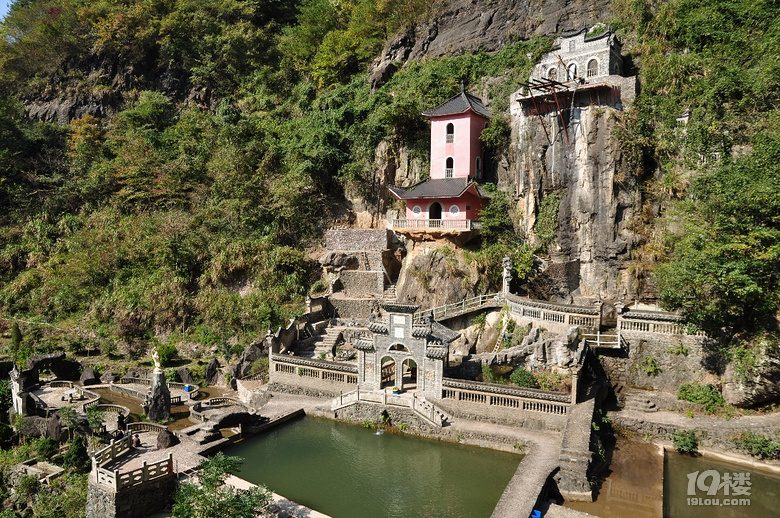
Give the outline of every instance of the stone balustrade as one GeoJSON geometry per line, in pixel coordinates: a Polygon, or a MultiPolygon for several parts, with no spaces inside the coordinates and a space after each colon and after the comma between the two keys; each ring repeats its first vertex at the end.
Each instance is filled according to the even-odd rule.
{"type": "Polygon", "coordinates": [[[118,440],[114,439],[111,440],[108,446],[100,450],[95,451],[91,453],[93,468],[97,468],[101,467],[115,459],[124,455],[130,451],[132,442],[132,438],[128,433],[128,435],[118,440]]]}
{"type": "Polygon", "coordinates": [[[519,388],[478,382],[474,382],[444,378],[443,383],[443,398],[458,401],[536,412],[559,415],[566,415],[571,405],[571,396],[564,393],[534,389],[519,388]]]}
{"type": "Polygon", "coordinates": [[[138,432],[145,431],[154,433],[158,433],[162,430],[167,430],[167,426],[155,423],[149,422],[136,422],[127,424],[127,430],[130,434],[138,432]]]}
{"type": "Polygon", "coordinates": [[[563,332],[574,326],[595,330],[599,329],[601,323],[600,314],[600,306],[581,306],[557,304],[520,297],[512,294],[508,294],[504,296],[511,313],[523,320],[544,323],[549,327],[563,332]]]}
{"type": "Polygon", "coordinates": [[[357,366],[355,365],[289,356],[273,354],[271,355],[272,365],[271,373],[291,375],[303,378],[311,378],[340,384],[353,385],[357,385],[357,366]]]}
{"type": "Polygon", "coordinates": [[[392,229],[420,229],[443,230],[454,230],[469,231],[473,229],[472,220],[466,219],[394,219],[390,221],[392,229]]]}
{"type": "Polygon", "coordinates": [[[173,461],[172,454],[168,453],[168,458],[157,462],[149,463],[144,460],[141,467],[125,472],[121,472],[117,470],[110,471],[100,467],[96,468],[96,483],[111,487],[114,491],[118,491],[143,484],[143,483],[173,474],[173,461]]]}
{"type": "Polygon", "coordinates": [[[618,332],[629,332],[652,333],[670,335],[681,334],[691,334],[697,336],[705,336],[705,332],[701,332],[688,333],[686,326],[682,323],[682,316],[673,313],[658,311],[632,311],[630,310],[618,316],[618,332]]]}
{"type": "Polygon", "coordinates": [[[424,398],[420,397],[413,393],[411,395],[401,394],[389,394],[386,390],[374,391],[362,391],[358,389],[354,391],[346,394],[341,394],[332,401],[331,409],[335,411],[360,402],[367,403],[378,404],[384,406],[392,406],[408,408],[412,410],[416,415],[433,427],[442,427],[445,421],[449,419],[449,415],[424,398]]]}

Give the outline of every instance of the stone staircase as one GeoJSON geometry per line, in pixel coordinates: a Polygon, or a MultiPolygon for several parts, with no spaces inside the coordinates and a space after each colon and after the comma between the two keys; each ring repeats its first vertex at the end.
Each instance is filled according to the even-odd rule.
{"type": "Polygon", "coordinates": [[[332,359],[332,352],[334,347],[339,341],[343,341],[341,334],[345,327],[342,326],[326,327],[324,333],[318,336],[318,337],[311,345],[307,351],[301,352],[300,356],[308,358],[319,359],[324,352],[325,358],[332,359]]]}
{"type": "Polygon", "coordinates": [[[627,394],[624,399],[623,404],[623,410],[632,410],[647,413],[657,412],[658,408],[652,400],[646,396],[638,394],[627,394]]]}
{"type": "Polygon", "coordinates": [[[395,284],[390,284],[385,286],[385,289],[383,295],[383,301],[388,302],[397,302],[397,288],[395,284]]]}

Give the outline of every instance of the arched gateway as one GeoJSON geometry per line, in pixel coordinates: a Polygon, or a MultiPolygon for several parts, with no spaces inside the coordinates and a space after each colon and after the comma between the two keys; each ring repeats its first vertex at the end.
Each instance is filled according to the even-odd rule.
{"type": "Polygon", "coordinates": [[[397,387],[403,390],[414,390],[425,397],[441,398],[442,392],[442,380],[444,363],[448,355],[448,345],[460,335],[435,322],[415,320],[413,315],[419,306],[398,304],[383,304],[382,308],[388,313],[383,321],[374,321],[369,326],[372,336],[365,336],[355,342],[355,347],[358,351],[358,385],[361,390],[375,390],[390,387],[397,387]]]}

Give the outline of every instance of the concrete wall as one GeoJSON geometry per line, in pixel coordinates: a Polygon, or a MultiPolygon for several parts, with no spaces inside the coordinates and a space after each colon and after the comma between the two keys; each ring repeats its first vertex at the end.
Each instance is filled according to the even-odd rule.
{"type": "Polygon", "coordinates": [[[174,475],[166,476],[129,488],[116,492],[109,488],[96,484],[90,480],[88,489],[86,511],[86,516],[90,518],[145,518],[163,509],[172,502],[172,497],[176,487],[176,480],[174,475]]]}
{"type": "Polygon", "coordinates": [[[332,229],[326,231],[326,249],[343,251],[370,250],[381,251],[388,248],[388,229],[377,230],[371,229],[332,229]]]}
{"type": "Polygon", "coordinates": [[[632,332],[622,331],[621,335],[628,345],[627,351],[623,350],[616,352],[605,350],[598,351],[599,358],[613,385],[620,384],[631,387],[638,387],[675,392],[681,384],[697,382],[703,383],[712,381],[718,366],[709,364],[704,346],[706,338],[698,336],[684,335],[670,335],[642,332],[632,332]],[[649,373],[652,362],[660,369],[656,374],[649,373]],[[680,345],[687,350],[687,354],[682,352],[680,345]]]}

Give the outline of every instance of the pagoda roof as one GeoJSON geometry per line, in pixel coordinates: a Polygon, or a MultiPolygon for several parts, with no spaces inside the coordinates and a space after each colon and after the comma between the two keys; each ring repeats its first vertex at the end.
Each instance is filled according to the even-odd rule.
{"type": "Polygon", "coordinates": [[[481,198],[490,198],[490,196],[475,182],[466,177],[452,178],[428,179],[407,188],[392,186],[387,186],[391,193],[399,199],[449,198],[458,198],[470,190],[472,193],[481,198]]]}
{"type": "Polygon", "coordinates": [[[430,110],[421,113],[428,117],[437,117],[441,116],[461,114],[471,110],[482,117],[489,118],[493,115],[484,104],[481,99],[466,92],[462,89],[460,93],[452,97],[441,105],[430,110]]]}

